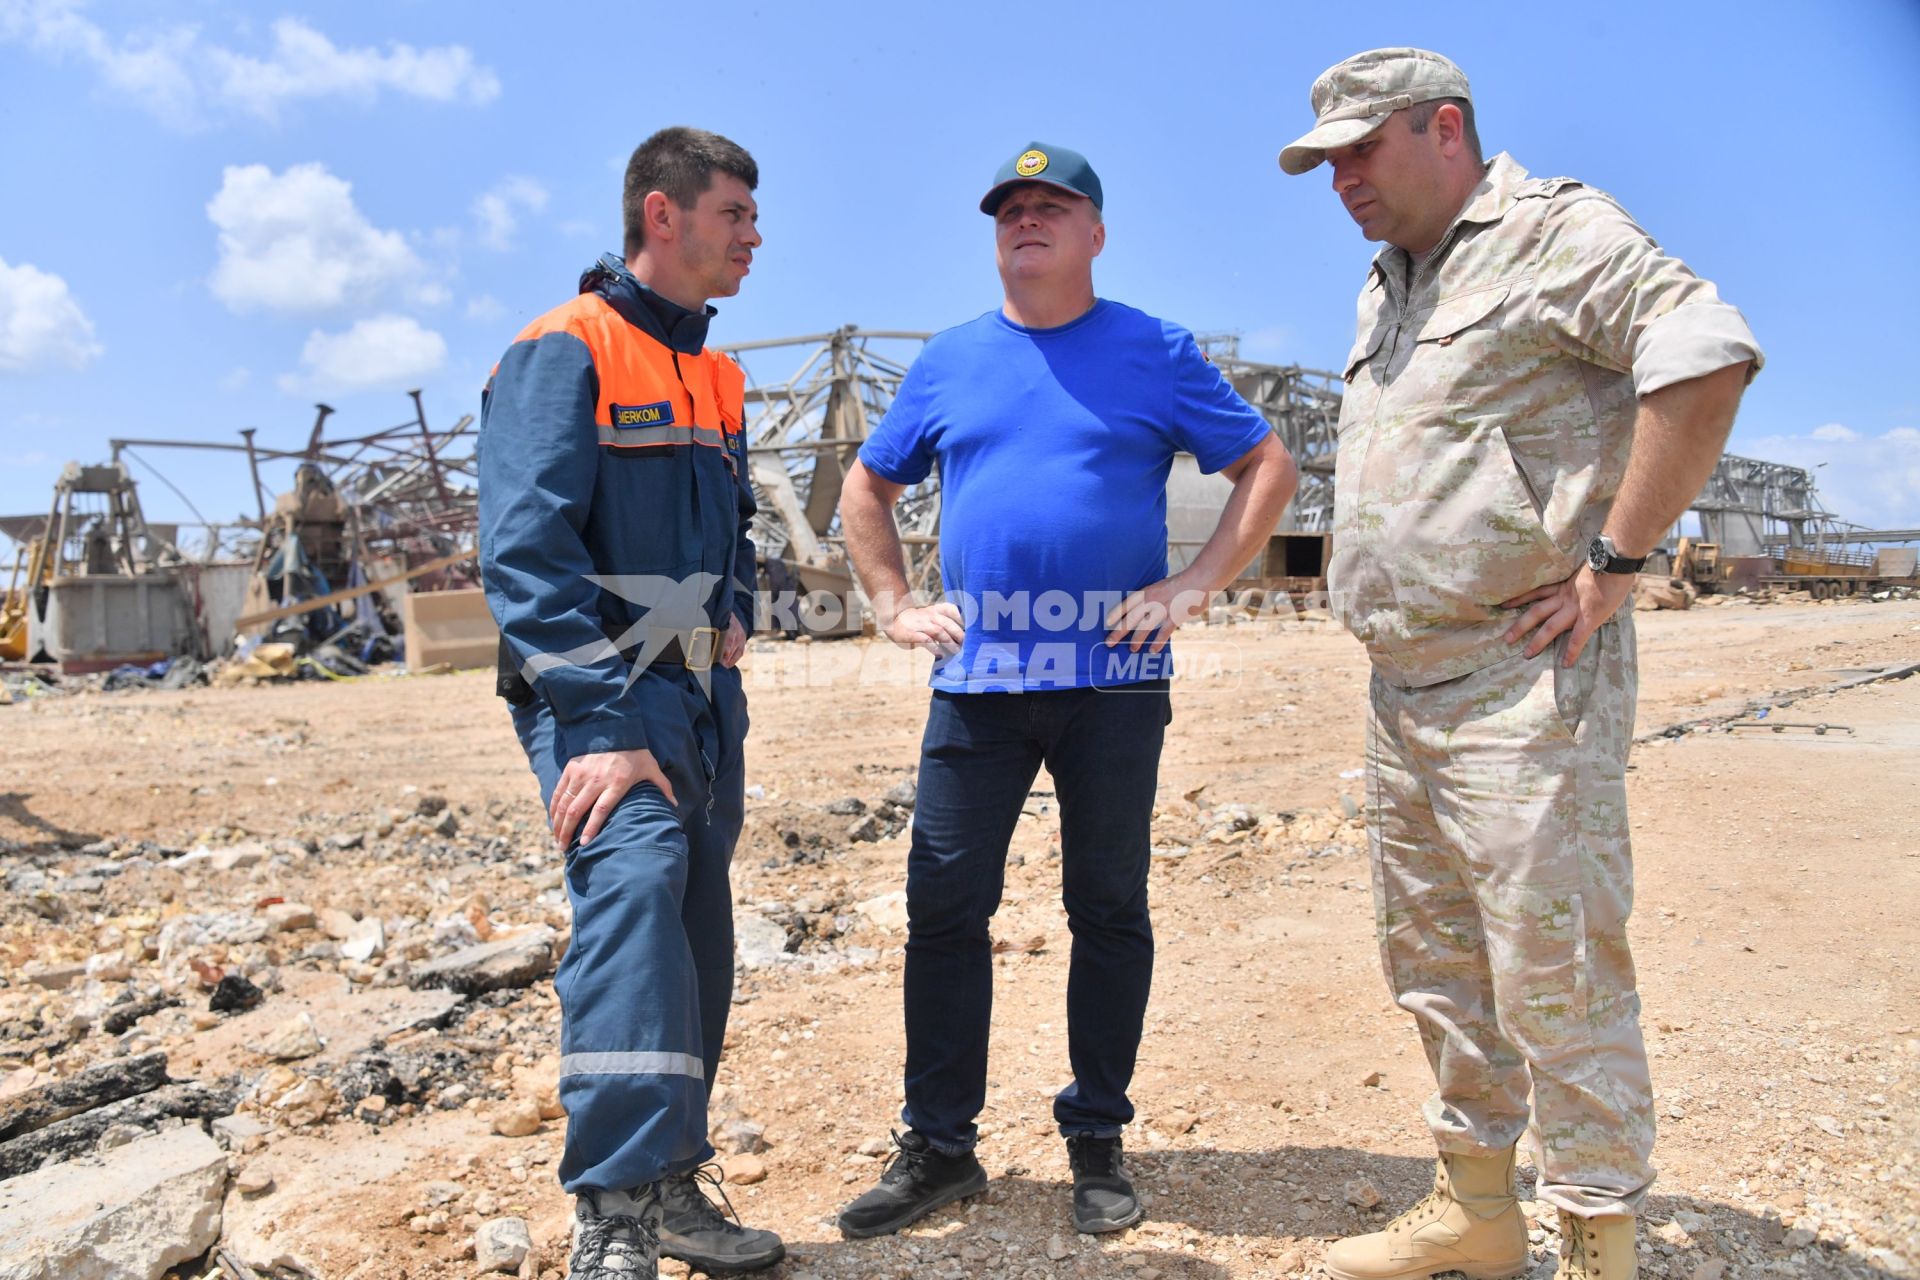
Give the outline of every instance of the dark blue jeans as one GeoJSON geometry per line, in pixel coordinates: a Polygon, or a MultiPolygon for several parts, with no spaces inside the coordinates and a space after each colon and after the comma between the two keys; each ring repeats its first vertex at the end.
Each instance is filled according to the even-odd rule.
{"type": "Polygon", "coordinates": [[[1062,888],[1072,936],[1067,1002],[1072,1082],[1055,1098],[1054,1113],[1062,1132],[1115,1136],[1135,1113],[1126,1093],[1134,1069],[1151,982],[1153,947],[1147,892],[1151,821],[1163,737],[1171,713],[1168,683],[1164,679],[1116,688],[1020,693],[934,693],[925,732],[907,877],[909,924],[904,989],[907,1056],[903,1121],[950,1155],[971,1149],[978,1137],[974,1121],[985,1102],[992,993],[991,919],[1001,900],[1009,840],[1042,762],[1054,779],[1062,827],[1062,888]]]}

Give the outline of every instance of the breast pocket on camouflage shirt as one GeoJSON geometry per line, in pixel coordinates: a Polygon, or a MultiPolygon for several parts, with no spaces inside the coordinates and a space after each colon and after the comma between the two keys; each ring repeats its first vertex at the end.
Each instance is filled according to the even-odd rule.
{"type": "Polygon", "coordinates": [[[1449,386],[1479,385],[1482,372],[1498,376],[1494,371],[1480,369],[1482,357],[1494,354],[1499,344],[1498,311],[1509,295],[1510,285],[1502,283],[1456,294],[1437,303],[1430,311],[1409,317],[1415,346],[1431,344],[1432,351],[1415,351],[1409,371],[1417,375],[1429,369],[1449,386]]]}
{"type": "Polygon", "coordinates": [[[1505,282],[1454,295],[1409,318],[1407,350],[1396,352],[1390,392],[1395,441],[1376,440],[1367,462],[1372,491],[1391,495],[1385,545],[1421,580],[1444,577],[1480,605],[1492,605],[1534,584],[1529,577],[1552,544],[1541,523],[1540,501],[1509,443],[1506,430],[1512,404],[1507,392],[1516,374],[1524,377],[1525,332],[1503,326],[1513,282],[1505,282]]]}

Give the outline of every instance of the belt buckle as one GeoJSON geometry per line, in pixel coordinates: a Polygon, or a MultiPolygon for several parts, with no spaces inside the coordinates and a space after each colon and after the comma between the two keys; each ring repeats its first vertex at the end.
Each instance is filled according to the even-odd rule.
{"type": "Polygon", "coordinates": [[[685,668],[696,671],[706,671],[711,669],[719,648],[720,629],[712,626],[695,627],[686,633],[683,655],[685,668]]]}

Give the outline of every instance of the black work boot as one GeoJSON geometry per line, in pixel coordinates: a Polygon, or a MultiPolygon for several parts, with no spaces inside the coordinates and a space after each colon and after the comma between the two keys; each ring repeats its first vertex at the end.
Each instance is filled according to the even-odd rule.
{"type": "Polygon", "coordinates": [[[722,1177],[716,1166],[705,1166],[686,1173],[664,1178],[659,1185],[661,1196],[660,1255],[687,1263],[691,1268],[708,1273],[756,1271],[774,1265],[786,1255],[781,1237],[770,1231],[744,1228],[722,1188],[722,1177]],[[701,1184],[707,1183],[720,1193],[732,1220],[711,1202],[701,1184]]]}
{"type": "Polygon", "coordinates": [[[569,1275],[572,1280],[657,1280],[658,1231],[661,1215],[659,1182],[627,1191],[591,1190],[578,1194],[569,1275]]]}
{"type": "Polygon", "coordinates": [[[864,1238],[893,1233],[945,1205],[984,1190],[988,1181],[986,1172],[972,1152],[952,1157],[934,1150],[923,1136],[911,1130],[904,1135],[892,1135],[897,1152],[876,1187],[849,1204],[841,1213],[837,1223],[847,1238],[864,1238]]]}
{"type": "Polygon", "coordinates": [[[1076,1231],[1092,1234],[1120,1231],[1138,1222],[1144,1213],[1124,1165],[1122,1141],[1119,1136],[1097,1137],[1086,1133],[1066,1136],[1070,1167],[1073,1175],[1072,1218],[1076,1231]]]}

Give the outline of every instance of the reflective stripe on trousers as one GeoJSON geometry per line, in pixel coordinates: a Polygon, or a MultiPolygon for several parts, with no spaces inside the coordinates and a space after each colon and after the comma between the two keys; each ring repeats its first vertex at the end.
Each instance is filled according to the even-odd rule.
{"type": "MultiPolygon", "coordinates": [[[[714,1154],[707,1140],[707,1099],[718,1064],[731,1000],[734,957],[728,868],[742,820],[745,713],[738,673],[715,668],[712,707],[687,672],[677,668],[640,677],[650,747],[677,794],[677,809],[652,785],[637,786],[624,797],[592,844],[567,850],[566,885],[573,910],[573,936],[554,980],[562,1011],[560,1099],[569,1116],[559,1174],[567,1192],[591,1188],[624,1190],[696,1167],[714,1154]]],[[[558,753],[551,712],[539,701],[512,711],[515,727],[548,803],[565,763],[558,753]]]]}

